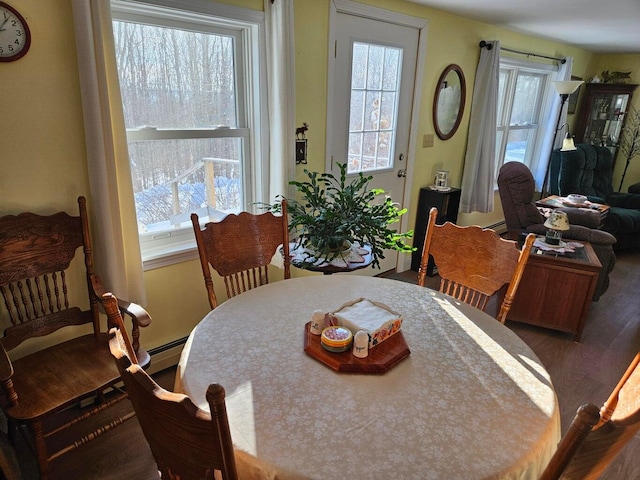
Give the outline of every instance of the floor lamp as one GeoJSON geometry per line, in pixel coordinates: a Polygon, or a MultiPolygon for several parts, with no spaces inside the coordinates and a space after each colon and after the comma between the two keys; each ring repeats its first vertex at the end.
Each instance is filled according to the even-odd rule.
{"type": "Polygon", "coordinates": [[[541,198],[546,197],[546,189],[549,179],[552,153],[554,149],[558,132],[567,126],[567,133],[562,146],[561,151],[565,151],[576,150],[573,139],[570,134],[566,123],[560,126],[560,122],[565,104],[569,96],[577,90],[580,85],[584,83],[583,81],[551,81],[554,87],[561,99],[561,104],[559,110],[552,143],[549,155],[549,158],[543,182],[541,194],[541,198]]]}

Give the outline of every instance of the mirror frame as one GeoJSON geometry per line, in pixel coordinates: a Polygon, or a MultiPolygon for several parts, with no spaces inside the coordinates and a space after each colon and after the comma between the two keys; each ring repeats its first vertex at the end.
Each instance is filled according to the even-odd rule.
{"type": "Polygon", "coordinates": [[[433,122],[436,134],[441,140],[448,140],[455,134],[461,122],[464,111],[466,99],[466,84],[464,75],[461,67],[456,64],[450,64],[445,68],[438,81],[434,98],[433,109],[433,122]],[[445,80],[449,73],[453,72],[457,74],[459,79],[461,92],[460,97],[460,104],[455,122],[452,128],[449,132],[445,133],[441,131],[438,121],[438,104],[441,90],[444,85],[445,80]]]}

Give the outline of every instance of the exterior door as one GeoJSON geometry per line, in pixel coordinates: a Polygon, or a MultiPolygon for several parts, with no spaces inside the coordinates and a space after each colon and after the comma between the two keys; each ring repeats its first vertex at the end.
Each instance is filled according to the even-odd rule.
{"type": "MultiPolygon", "coordinates": [[[[355,175],[359,172],[373,176],[372,188],[381,188],[396,202],[403,205],[410,199],[404,198],[415,78],[420,29],[339,12],[335,16],[333,54],[330,63],[331,80],[328,122],[327,169],[337,176],[339,172],[338,163],[348,163],[348,173],[355,175]]],[[[396,268],[399,253],[387,250],[379,271],[368,269],[359,272],[365,274],[375,274],[396,268]]]]}

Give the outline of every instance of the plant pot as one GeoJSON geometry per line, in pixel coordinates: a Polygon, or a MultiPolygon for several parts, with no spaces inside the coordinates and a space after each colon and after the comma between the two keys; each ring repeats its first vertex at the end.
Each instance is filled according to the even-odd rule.
{"type": "Polygon", "coordinates": [[[346,255],[348,253],[352,246],[351,242],[342,238],[338,239],[334,238],[319,238],[311,236],[305,248],[317,253],[320,258],[335,258],[346,255]]]}

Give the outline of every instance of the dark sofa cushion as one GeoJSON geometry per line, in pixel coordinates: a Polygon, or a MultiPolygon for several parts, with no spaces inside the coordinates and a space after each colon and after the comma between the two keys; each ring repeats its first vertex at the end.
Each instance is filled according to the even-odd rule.
{"type": "Polygon", "coordinates": [[[606,219],[604,227],[606,231],[617,233],[636,233],[640,232],[640,210],[617,207],[611,207],[606,219]]]}
{"type": "Polygon", "coordinates": [[[607,204],[613,207],[617,207],[627,209],[640,209],[640,195],[632,193],[622,193],[614,192],[607,196],[606,201],[607,204]]]}

